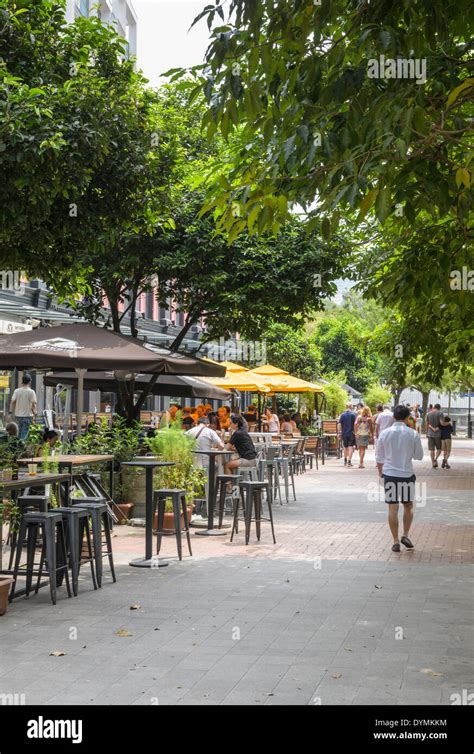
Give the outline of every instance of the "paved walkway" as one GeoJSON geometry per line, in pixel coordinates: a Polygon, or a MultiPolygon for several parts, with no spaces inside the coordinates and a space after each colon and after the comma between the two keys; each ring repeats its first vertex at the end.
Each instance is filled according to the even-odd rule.
{"type": "Polygon", "coordinates": [[[474,692],[472,650],[474,517],[472,513],[473,443],[458,440],[449,470],[431,470],[428,459],[415,465],[419,492],[412,535],[416,550],[393,554],[386,519],[386,507],[380,495],[371,452],[364,469],[344,468],[341,461],[330,459],[325,466],[297,478],[297,502],[275,507],[277,545],[272,544],[267,525],[263,527],[262,542],[243,546],[241,533],[231,545],[228,537],[211,538],[193,537],[193,558],[176,561],[174,539],[165,537],[162,555],[171,565],[151,571],[128,567],[129,560],[144,553],[143,529],[116,526],[114,544],[119,579],[116,585],[107,582],[99,592],[93,592],[85,570],[78,599],[62,598],[53,608],[45,590],[28,600],[16,600],[0,622],[0,693],[23,693],[27,703],[112,704],[451,704],[451,695],[474,692]]]}

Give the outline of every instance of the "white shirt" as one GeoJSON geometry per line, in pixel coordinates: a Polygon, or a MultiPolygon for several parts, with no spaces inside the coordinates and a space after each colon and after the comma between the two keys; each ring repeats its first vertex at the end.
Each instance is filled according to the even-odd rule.
{"type": "Polygon", "coordinates": [[[382,432],[378,439],[376,454],[376,462],[383,464],[383,473],[388,476],[401,477],[410,477],[414,474],[412,460],[423,460],[423,450],[420,435],[401,421],[395,421],[393,425],[382,432]]]}
{"type": "Polygon", "coordinates": [[[379,435],[384,430],[389,427],[393,425],[394,421],[393,413],[389,409],[385,409],[384,411],[378,414],[376,418],[375,423],[378,428],[379,435]]]}
{"type": "Polygon", "coordinates": [[[270,419],[268,421],[268,431],[271,432],[279,432],[280,430],[280,423],[277,415],[276,414],[272,414],[270,419]]]}
{"type": "MultiPolygon", "coordinates": [[[[195,439],[199,432],[197,439],[197,450],[202,451],[208,451],[214,448],[223,449],[224,446],[221,440],[215,431],[204,425],[200,424],[192,428],[185,433],[195,439]]],[[[196,455],[194,465],[207,466],[210,458],[206,456],[196,455]]]]}
{"type": "Polygon", "coordinates": [[[15,390],[12,397],[12,402],[15,402],[15,407],[14,412],[16,417],[32,417],[33,414],[32,409],[33,404],[36,403],[36,395],[34,390],[28,387],[20,387],[15,390]]]}

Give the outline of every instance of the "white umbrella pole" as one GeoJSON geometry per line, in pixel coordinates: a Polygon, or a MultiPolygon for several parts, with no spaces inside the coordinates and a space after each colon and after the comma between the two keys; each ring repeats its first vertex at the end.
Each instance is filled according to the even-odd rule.
{"type": "Polygon", "coordinates": [[[80,436],[82,433],[82,420],[84,400],[84,376],[87,370],[83,368],[76,368],[75,370],[78,378],[77,391],[77,436],[80,436]]]}
{"type": "Polygon", "coordinates": [[[66,393],[64,413],[63,428],[63,451],[66,447],[68,442],[69,436],[70,406],[71,408],[71,395],[72,389],[70,386],[66,386],[66,393]]]}

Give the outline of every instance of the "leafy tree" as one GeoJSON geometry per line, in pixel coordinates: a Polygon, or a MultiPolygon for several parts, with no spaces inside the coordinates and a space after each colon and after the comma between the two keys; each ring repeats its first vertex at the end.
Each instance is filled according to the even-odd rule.
{"type": "Polygon", "coordinates": [[[233,168],[222,167],[230,183],[228,191],[214,191],[213,201],[223,214],[223,225],[228,229],[241,225],[244,216],[250,229],[257,220],[260,231],[287,213],[287,201],[309,206],[317,198],[317,208],[311,211],[318,227],[320,213],[326,214],[323,232],[328,235],[338,220],[338,209],[358,214],[360,220],[373,211],[382,224],[387,218],[406,228],[413,225],[421,211],[436,219],[448,217],[462,237],[466,233],[468,209],[472,208],[469,135],[474,78],[468,76],[474,6],[467,0],[401,0],[395,4],[387,0],[340,0],[320,3],[280,0],[231,0],[230,4],[220,0],[207,6],[194,22],[205,17],[212,34],[205,65],[194,68],[195,82],[185,82],[197,92],[202,88],[210,107],[203,121],[211,134],[218,128],[225,137],[238,130],[240,140],[234,144],[233,168]],[[230,210],[229,203],[239,201],[243,210],[239,219],[230,210]]]}
{"type": "Polygon", "coordinates": [[[316,380],[320,370],[320,353],[316,345],[307,338],[301,328],[297,329],[288,327],[276,321],[264,334],[266,345],[268,362],[283,369],[292,375],[310,381],[316,380]]]}
{"type": "Polygon", "coordinates": [[[364,392],[364,402],[374,411],[378,404],[385,404],[390,402],[392,396],[390,390],[389,390],[378,383],[371,383],[364,392]]]}
{"type": "Polygon", "coordinates": [[[345,408],[348,401],[348,393],[341,387],[341,383],[345,383],[346,377],[342,371],[337,374],[326,375],[327,382],[324,386],[325,408],[324,413],[330,418],[337,418],[345,408]]]}
{"type": "Polygon", "coordinates": [[[106,202],[117,202],[117,214],[121,213],[120,231],[135,222],[138,206],[130,201],[130,182],[143,186],[133,156],[145,147],[141,138],[134,142],[144,125],[150,105],[143,78],[125,58],[124,42],[111,27],[103,25],[98,18],[78,18],[72,25],[65,22],[65,3],[57,0],[33,0],[29,2],[0,0],[1,39],[0,44],[0,159],[3,177],[0,183],[0,255],[3,262],[46,280],[68,271],[67,280],[81,279],[81,251],[101,241],[107,231],[113,232],[104,219],[106,202]],[[122,162],[121,174],[116,170],[117,162],[113,158],[119,151],[122,162]]]}
{"type": "Polygon", "coordinates": [[[346,317],[337,318],[332,316],[328,316],[320,321],[312,337],[321,351],[321,361],[323,372],[335,372],[344,371],[348,383],[354,388],[362,392],[376,376],[377,364],[376,356],[372,353],[368,346],[368,334],[364,332],[360,324],[346,317]]]}

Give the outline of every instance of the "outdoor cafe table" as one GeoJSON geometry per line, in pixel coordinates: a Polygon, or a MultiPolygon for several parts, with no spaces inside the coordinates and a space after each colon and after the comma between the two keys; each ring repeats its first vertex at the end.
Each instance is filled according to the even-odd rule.
{"type": "MultiPolygon", "coordinates": [[[[113,484],[114,456],[110,455],[59,454],[46,457],[48,462],[52,461],[58,464],[58,471],[67,470],[71,479],[73,468],[86,465],[91,465],[101,463],[107,463],[109,472],[109,493],[112,500],[113,498],[113,484]]],[[[35,463],[40,464],[45,462],[45,458],[41,456],[25,459],[23,458],[18,459],[18,463],[25,464],[35,463]]]]}
{"type": "Polygon", "coordinates": [[[134,560],[130,562],[130,566],[146,568],[150,568],[163,567],[169,564],[153,557],[153,480],[153,472],[155,468],[174,466],[175,462],[160,461],[145,457],[130,461],[122,462],[120,466],[125,466],[136,467],[145,469],[146,475],[145,519],[145,557],[134,560]]]}
{"type": "Polygon", "coordinates": [[[222,536],[227,533],[224,529],[214,529],[214,518],[215,474],[215,462],[217,456],[227,456],[231,455],[233,451],[225,450],[195,450],[193,453],[205,455],[209,456],[209,472],[208,495],[207,503],[208,519],[208,528],[196,531],[196,535],[207,536],[222,536]]]}
{"type": "MultiPolygon", "coordinates": [[[[65,473],[39,473],[35,475],[25,474],[20,474],[18,479],[5,481],[0,479],[0,501],[4,493],[10,491],[17,492],[32,486],[37,487],[43,486],[57,482],[64,484],[65,488],[64,502],[67,506],[69,502],[70,475],[65,473]]],[[[0,573],[10,575],[14,574],[12,570],[3,570],[1,539],[0,540],[0,573]]],[[[25,590],[21,590],[15,593],[15,596],[21,596],[25,590]]],[[[0,518],[0,524],[3,524],[3,515],[0,518]]]]}

